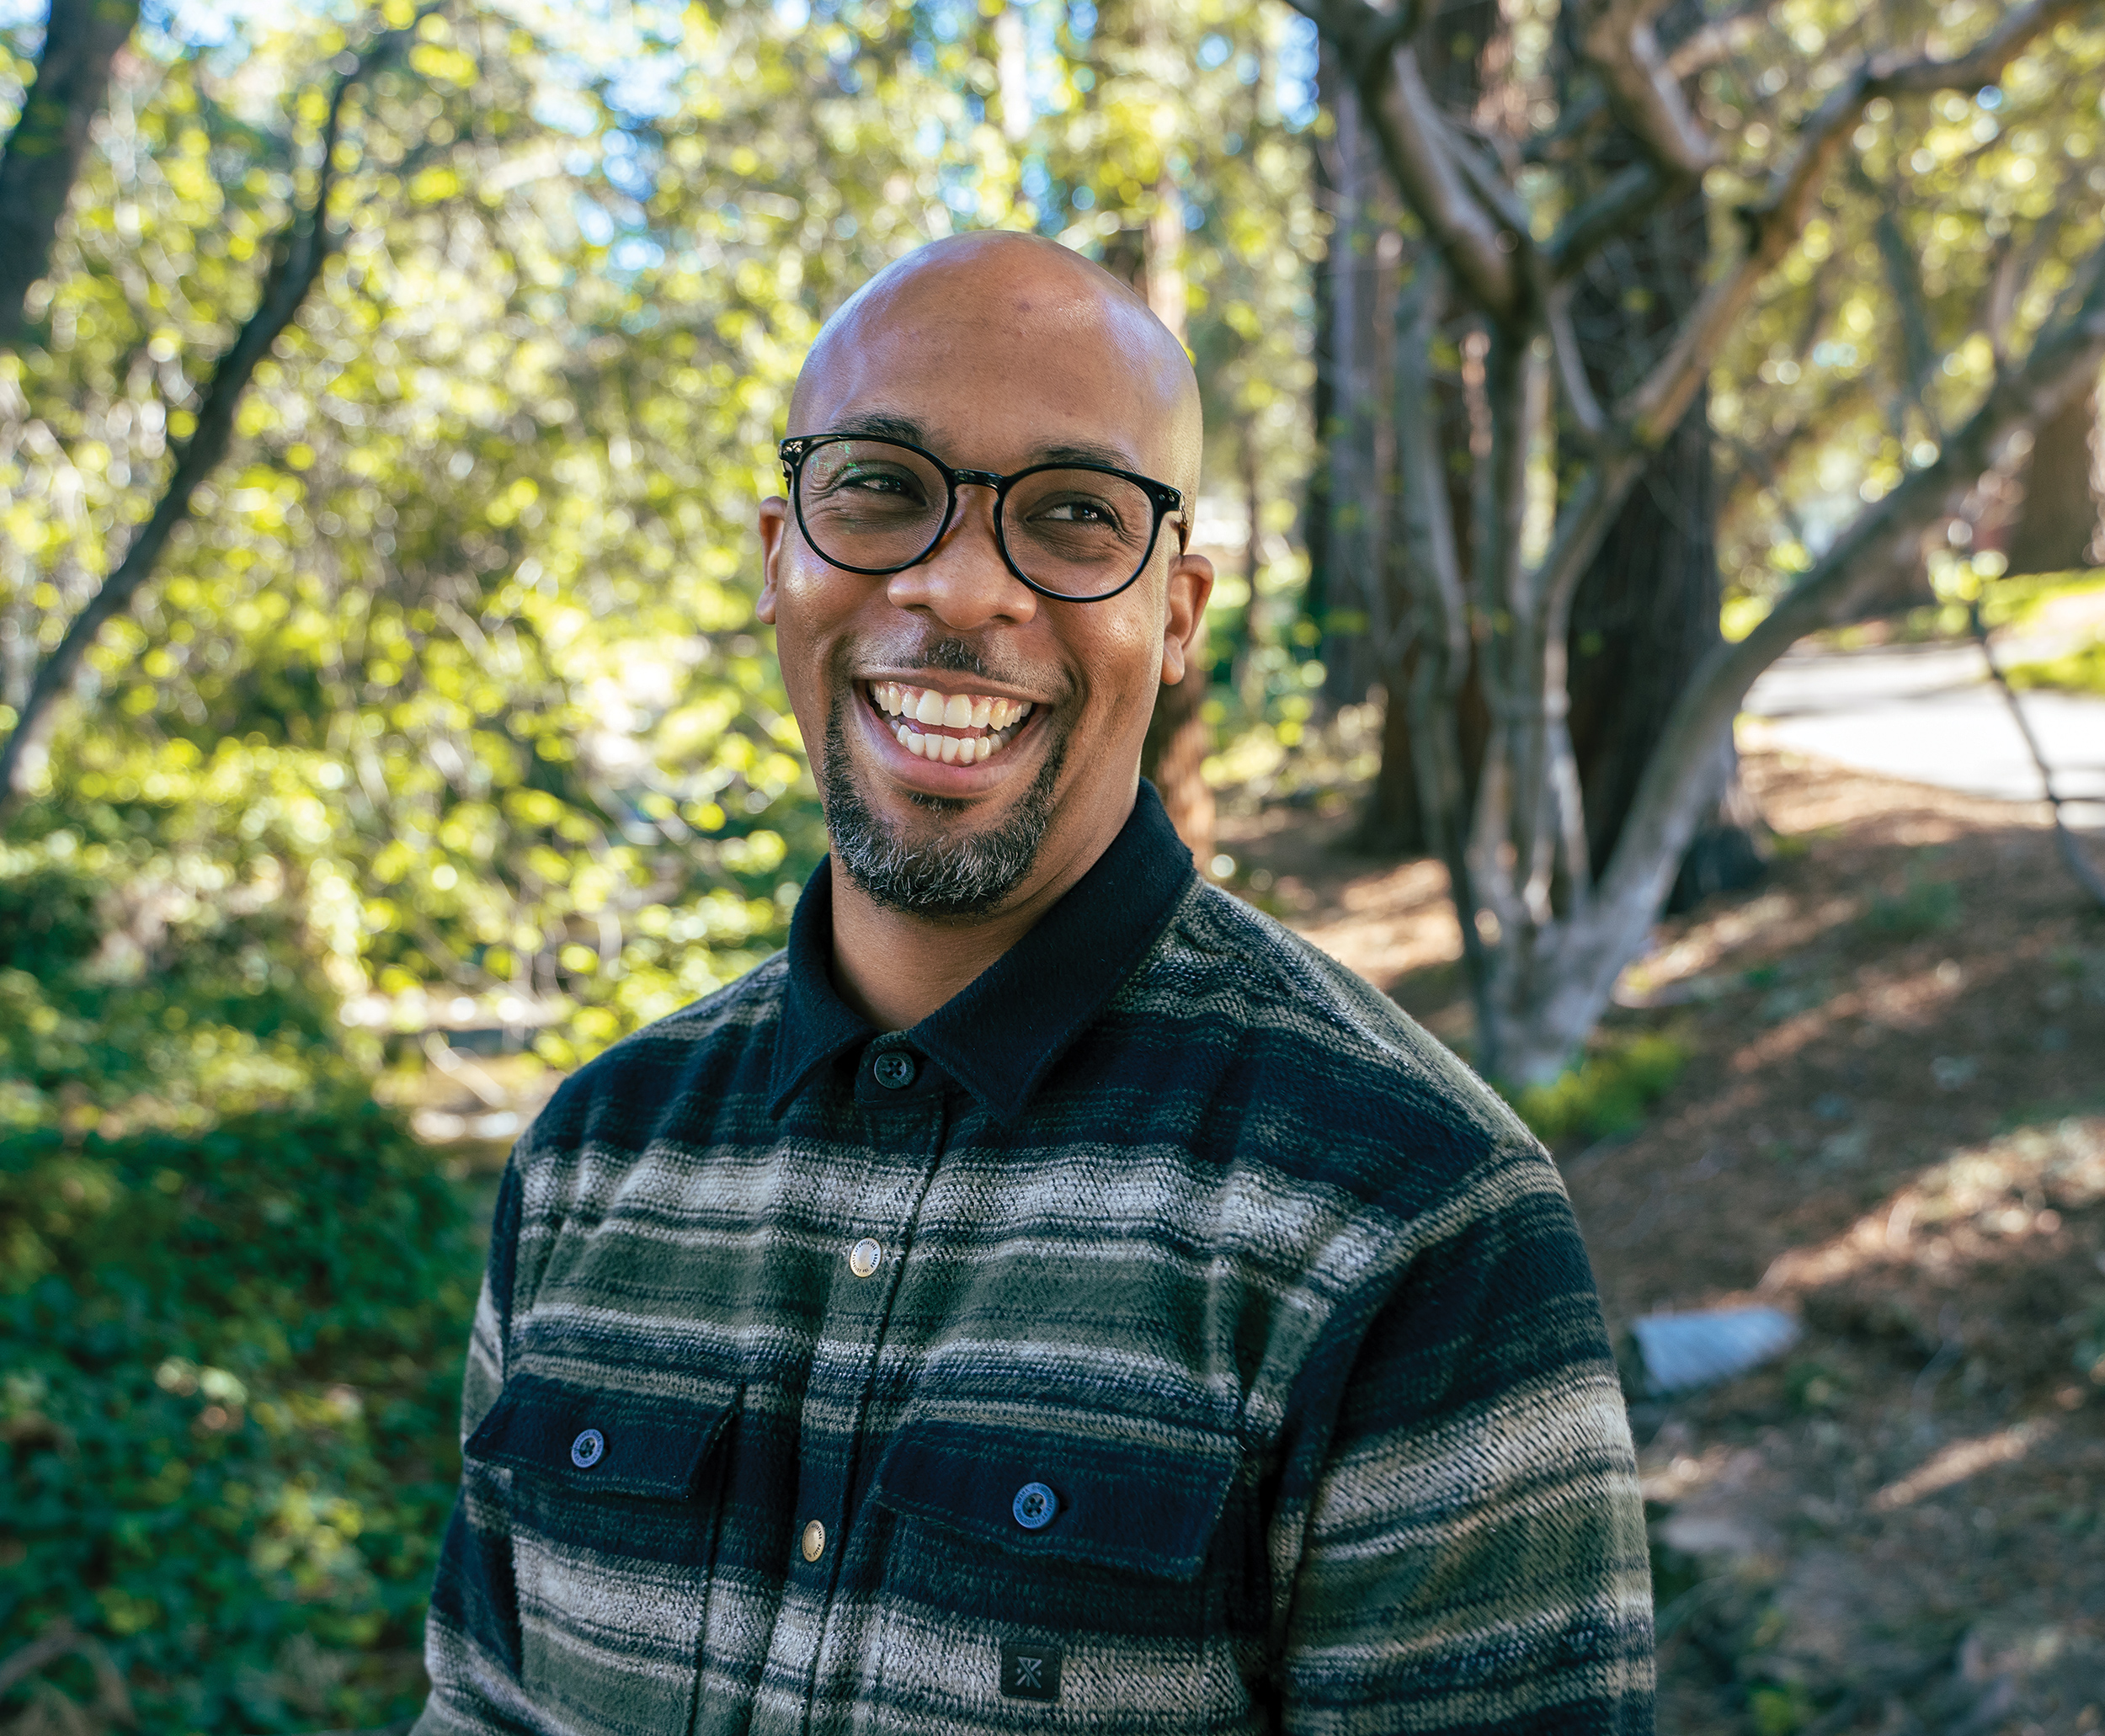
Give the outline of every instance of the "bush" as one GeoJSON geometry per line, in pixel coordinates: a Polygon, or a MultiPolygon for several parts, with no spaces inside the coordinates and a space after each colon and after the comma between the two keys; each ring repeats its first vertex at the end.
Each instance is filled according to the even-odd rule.
{"type": "MultiPolygon", "coordinates": [[[[0,1658],[62,1622],[99,1641],[126,1680],[147,1728],[267,1732],[377,1723],[413,1710],[422,1685],[415,1653],[435,1550],[458,1476],[454,1412],[478,1264],[477,1227],[461,1198],[391,1114],[356,1098],[297,1116],[247,1117],[194,1137],[154,1131],[110,1141],[39,1128],[0,1138],[0,1658]]],[[[88,1661],[77,1658],[51,1670],[45,1685],[83,1701],[96,1690],[88,1661]]]]}
{"type": "Polygon", "coordinates": [[[264,1732],[376,1723],[413,1711],[422,1690],[418,1641],[436,1546],[457,1479],[455,1408],[480,1254],[474,1211],[395,1115],[374,1105],[281,865],[159,851],[117,829],[0,849],[0,1664],[35,1643],[43,1663],[0,1701],[0,1725],[86,1731],[130,1721],[153,1732],[264,1732]]]}
{"type": "Polygon", "coordinates": [[[1648,1107],[1671,1089],[1687,1060],[1687,1050],[1677,1041],[1665,1035],[1649,1034],[1610,1044],[1548,1084],[1527,1088],[1511,1096],[1515,1109],[1539,1138],[1552,1147],[1576,1135],[1596,1140],[1629,1132],[1641,1124],[1648,1107]]]}

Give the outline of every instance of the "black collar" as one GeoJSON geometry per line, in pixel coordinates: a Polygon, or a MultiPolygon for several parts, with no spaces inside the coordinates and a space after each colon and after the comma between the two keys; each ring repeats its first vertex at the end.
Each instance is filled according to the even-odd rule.
{"type": "MultiPolygon", "coordinates": [[[[1012,949],[951,999],[902,1036],[1004,1121],[1015,1119],[1046,1072],[1111,998],[1159,935],[1195,874],[1189,852],[1178,838],[1152,785],[1143,780],[1131,814],[1115,840],[1080,879],[1012,949]]],[[[831,983],[832,906],[829,861],[822,861],[802,892],[793,918],[788,947],[788,981],[770,1078],[770,1109],[778,1117],[813,1069],[872,1038],[874,1029],[840,999],[831,983]]]]}

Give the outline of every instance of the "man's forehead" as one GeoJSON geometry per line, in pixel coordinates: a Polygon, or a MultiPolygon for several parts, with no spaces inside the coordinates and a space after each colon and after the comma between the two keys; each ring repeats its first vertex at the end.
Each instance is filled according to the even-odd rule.
{"type": "MultiPolygon", "coordinates": [[[[827,432],[854,434],[904,442],[923,448],[963,468],[975,467],[970,460],[955,452],[956,443],[967,434],[956,426],[957,418],[941,414],[923,415],[903,407],[867,407],[850,405],[827,417],[827,432]]],[[[1035,441],[1020,455],[1020,461],[1032,463],[1092,463],[1132,470],[1141,466],[1144,455],[1138,445],[1119,438],[1120,429],[1092,430],[1098,437],[1034,429],[1035,441]]]]}
{"type": "Polygon", "coordinates": [[[957,464],[981,461],[944,449],[946,441],[967,433],[982,439],[1004,421],[1018,423],[1016,438],[1005,441],[1015,462],[1083,460],[1140,469],[1196,458],[1197,392],[1187,357],[1138,296],[1091,262],[1041,237],[978,236],[925,248],[888,268],[834,316],[807,359],[793,401],[791,432],[850,430],[913,440],[957,464]]]}

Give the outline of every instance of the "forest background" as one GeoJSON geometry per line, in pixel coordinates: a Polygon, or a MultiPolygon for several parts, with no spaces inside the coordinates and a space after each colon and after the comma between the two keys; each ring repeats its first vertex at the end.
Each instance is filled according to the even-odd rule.
{"type": "MultiPolygon", "coordinates": [[[[0,719],[9,754],[0,876],[0,1712],[26,1729],[304,1730],[387,1725],[418,1704],[420,1614],[458,1469],[452,1418],[500,1110],[437,1145],[412,1131],[418,1078],[560,1070],[739,975],[775,948],[824,837],[813,786],[760,625],[753,527],[798,360],[828,312],[870,273],[925,238],[978,226],[1030,227],[1105,260],[1187,339],[1209,428],[1198,537],[1219,559],[1206,672],[1154,748],[1209,870],[1237,874],[1203,839],[1212,804],[1364,802],[1367,838],[1399,855],[1433,847],[1388,693],[1402,685],[1378,525],[1396,478],[1397,340],[1430,232],[1378,184],[1379,98],[1344,10],[1230,0],[961,3],[223,5],[81,0],[68,13],[104,32],[108,86],[47,258],[21,254],[0,373],[0,719]],[[57,702],[15,727],[69,645],[81,652],[57,702]]],[[[1966,88],[1865,100],[1836,191],[1772,264],[1703,375],[1704,548],[1676,571],[1674,619],[1699,651],[1748,632],[1858,514],[1937,461],[1937,439],[2085,286],[2104,189],[2097,8],[2061,6],[1966,88]]],[[[1673,50],[1749,186],[1847,61],[1910,29],[1962,53],[2003,9],[1952,0],[1880,24],[1834,0],[1683,13],[1673,50]]],[[[1458,125],[1516,90],[1545,163],[1591,100],[1557,88],[1559,8],[1514,0],[1438,45],[1458,125]]],[[[1874,606],[1963,609],[2001,571],[2031,429],[1995,450],[1971,511],[1874,606]]],[[[36,80],[45,8],[18,3],[0,32],[0,124],[13,128],[36,80]]],[[[1430,344],[1467,470],[1484,352],[1461,329],[1430,344]]],[[[1537,448],[1524,471],[1537,545],[1559,508],[1558,463],[1537,448]]],[[[1612,304],[1642,326],[1657,288],[1616,280],[1612,304]]],[[[1728,242],[1698,221],[1691,284],[1728,242]]],[[[1532,1099],[1537,1114],[1569,1112],[1575,1073],[1532,1099]]]]}

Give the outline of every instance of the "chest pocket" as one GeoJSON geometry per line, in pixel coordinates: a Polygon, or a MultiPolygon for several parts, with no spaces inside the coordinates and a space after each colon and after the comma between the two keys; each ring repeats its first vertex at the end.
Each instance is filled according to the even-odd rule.
{"type": "Polygon", "coordinates": [[[661,1733],[687,1728],[717,1518],[715,1451],[737,1407],[735,1391],[690,1398],[591,1390],[526,1375],[514,1376],[464,1448],[468,1460],[509,1472],[504,1502],[509,1523],[523,1686],[579,1729],[661,1733]]]}
{"type": "Polygon", "coordinates": [[[1235,1730],[1251,1712],[1228,1638],[1227,1618],[1249,1562],[1235,1493],[1241,1455],[1234,1437],[1206,1430],[1149,1429],[1145,1445],[1132,1440],[1129,1420],[1055,1412],[1023,1423],[909,1420],[884,1452],[871,1494],[894,1519],[883,1566],[886,1608],[879,1690],[887,1722],[916,1728],[951,1723],[962,1729],[1041,1728],[1052,1699],[1062,1725],[1089,1728],[1100,1717],[1133,1730],[1235,1730]],[[1026,1680],[1008,1680],[1032,1655],[1026,1680]]]}

